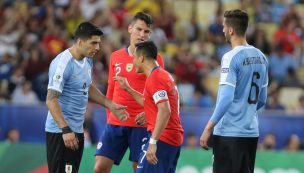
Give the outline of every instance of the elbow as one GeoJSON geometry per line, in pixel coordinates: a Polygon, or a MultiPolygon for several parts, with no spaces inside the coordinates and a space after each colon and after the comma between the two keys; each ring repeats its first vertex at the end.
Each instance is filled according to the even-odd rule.
{"type": "Polygon", "coordinates": [[[51,105],[51,100],[46,100],[46,102],[45,102],[48,109],[50,109],[51,105]]]}
{"type": "Polygon", "coordinates": [[[169,109],[164,112],[164,117],[165,115],[166,119],[169,119],[171,114],[171,110],[169,109]]]}

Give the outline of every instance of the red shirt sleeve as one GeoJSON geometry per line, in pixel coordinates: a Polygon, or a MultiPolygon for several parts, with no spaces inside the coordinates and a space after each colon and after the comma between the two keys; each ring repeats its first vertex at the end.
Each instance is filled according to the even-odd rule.
{"type": "Polygon", "coordinates": [[[109,66],[108,82],[107,95],[106,93],[107,98],[111,99],[112,101],[114,89],[114,83],[113,76],[114,78],[113,64],[112,66],[113,62],[113,58],[114,58],[111,54],[109,66]]]}

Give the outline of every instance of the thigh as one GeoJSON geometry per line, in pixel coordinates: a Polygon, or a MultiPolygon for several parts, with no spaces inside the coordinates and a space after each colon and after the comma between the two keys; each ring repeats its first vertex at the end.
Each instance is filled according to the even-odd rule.
{"type": "Polygon", "coordinates": [[[255,172],[254,171],[255,160],[256,156],[256,152],[258,140],[258,138],[252,138],[246,137],[248,138],[242,138],[238,139],[240,140],[238,147],[239,145],[240,150],[240,154],[239,158],[241,158],[239,163],[237,163],[240,168],[240,172],[251,173],[255,172]]]}
{"type": "Polygon", "coordinates": [[[148,140],[148,133],[146,128],[143,128],[129,127],[130,129],[128,137],[128,143],[130,151],[129,161],[137,162],[139,158],[140,154],[143,149],[145,144],[148,140]]]}
{"type": "Polygon", "coordinates": [[[236,142],[232,139],[231,138],[214,135],[213,138],[213,172],[216,173],[235,173],[237,172],[233,172],[233,164],[235,157],[234,159],[235,144],[236,142]]]}
{"type": "Polygon", "coordinates": [[[65,147],[64,154],[64,163],[63,161],[64,166],[64,170],[67,172],[69,171],[67,170],[72,170],[73,173],[77,173],[78,172],[82,157],[84,146],[84,135],[82,134],[76,134],[79,142],[79,146],[77,150],[73,150],[65,147]]]}
{"type": "Polygon", "coordinates": [[[66,148],[63,141],[61,133],[52,133],[46,132],[47,155],[47,159],[49,172],[59,173],[64,172],[77,173],[78,171],[82,156],[84,143],[83,136],[83,134],[76,134],[79,140],[79,147],[76,151],[66,148]]]}
{"type": "Polygon", "coordinates": [[[136,173],[175,173],[175,171],[180,152],[180,147],[173,146],[165,143],[161,141],[157,141],[157,149],[156,156],[158,160],[157,164],[155,165],[150,164],[146,159],[146,152],[148,148],[149,144],[147,141],[147,143],[144,148],[144,149],[141,153],[137,168],[136,173]]]}
{"type": "Polygon", "coordinates": [[[94,155],[99,156],[103,156],[108,158],[114,161],[114,164],[119,165],[128,147],[128,130],[125,128],[127,127],[111,125],[107,124],[103,132],[97,145],[96,154],[94,155]]]}
{"type": "Polygon", "coordinates": [[[64,157],[63,152],[64,154],[64,148],[65,148],[61,133],[52,133],[46,132],[46,138],[47,154],[47,158],[48,168],[49,172],[59,173],[63,167],[62,162],[63,164],[64,157]]]}
{"type": "Polygon", "coordinates": [[[213,147],[214,158],[213,169],[215,173],[253,173],[255,157],[257,142],[258,138],[238,137],[230,137],[216,136],[215,134],[214,139],[214,149],[213,147]]]}

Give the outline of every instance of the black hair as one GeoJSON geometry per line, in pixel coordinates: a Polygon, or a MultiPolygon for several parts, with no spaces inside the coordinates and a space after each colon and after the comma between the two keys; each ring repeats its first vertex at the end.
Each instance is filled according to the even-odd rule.
{"type": "Polygon", "coordinates": [[[151,27],[153,23],[153,19],[152,18],[149,14],[143,12],[139,12],[137,13],[136,13],[132,20],[132,23],[138,20],[140,20],[144,21],[147,25],[149,27],[151,27]]]}
{"type": "Polygon", "coordinates": [[[225,21],[228,26],[233,27],[236,33],[236,35],[241,36],[245,36],[245,35],[248,25],[249,18],[247,13],[244,11],[237,9],[235,10],[229,10],[224,12],[224,18],[226,18],[226,20],[225,21]]]}
{"type": "Polygon", "coordinates": [[[79,39],[77,38],[85,40],[91,38],[93,36],[102,36],[103,34],[102,30],[96,26],[89,22],[84,22],[80,24],[77,28],[74,34],[74,39],[79,39]]]}
{"type": "Polygon", "coordinates": [[[154,42],[150,41],[147,41],[138,43],[135,45],[136,49],[136,53],[139,54],[140,54],[146,57],[147,58],[151,59],[155,59],[156,61],[157,57],[157,50],[158,52],[156,45],[155,46],[154,42]]]}

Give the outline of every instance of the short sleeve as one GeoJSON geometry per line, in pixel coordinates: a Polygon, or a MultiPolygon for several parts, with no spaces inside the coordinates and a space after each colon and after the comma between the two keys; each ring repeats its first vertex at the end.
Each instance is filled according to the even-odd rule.
{"type": "Polygon", "coordinates": [[[221,85],[225,85],[223,84],[229,85],[234,87],[236,86],[237,76],[237,70],[236,65],[234,60],[233,62],[233,57],[230,56],[226,54],[223,57],[221,67],[220,81],[219,84],[221,85]]]}
{"type": "Polygon", "coordinates": [[[149,86],[148,89],[151,94],[153,97],[154,103],[157,104],[161,102],[164,102],[168,100],[168,87],[164,81],[158,80],[152,80],[154,81],[150,81],[149,85],[146,86],[149,86]]]}
{"type": "Polygon", "coordinates": [[[57,91],[62,92],[67,76],[69,76],[69,74],[68,74],[70,70],[68,69],[68,65],[70,58],[66,57],[60,57],[57,61],[53,61],[50,66],[49,71],[49,78],[48,89],[52,89],[57,91]]]}

